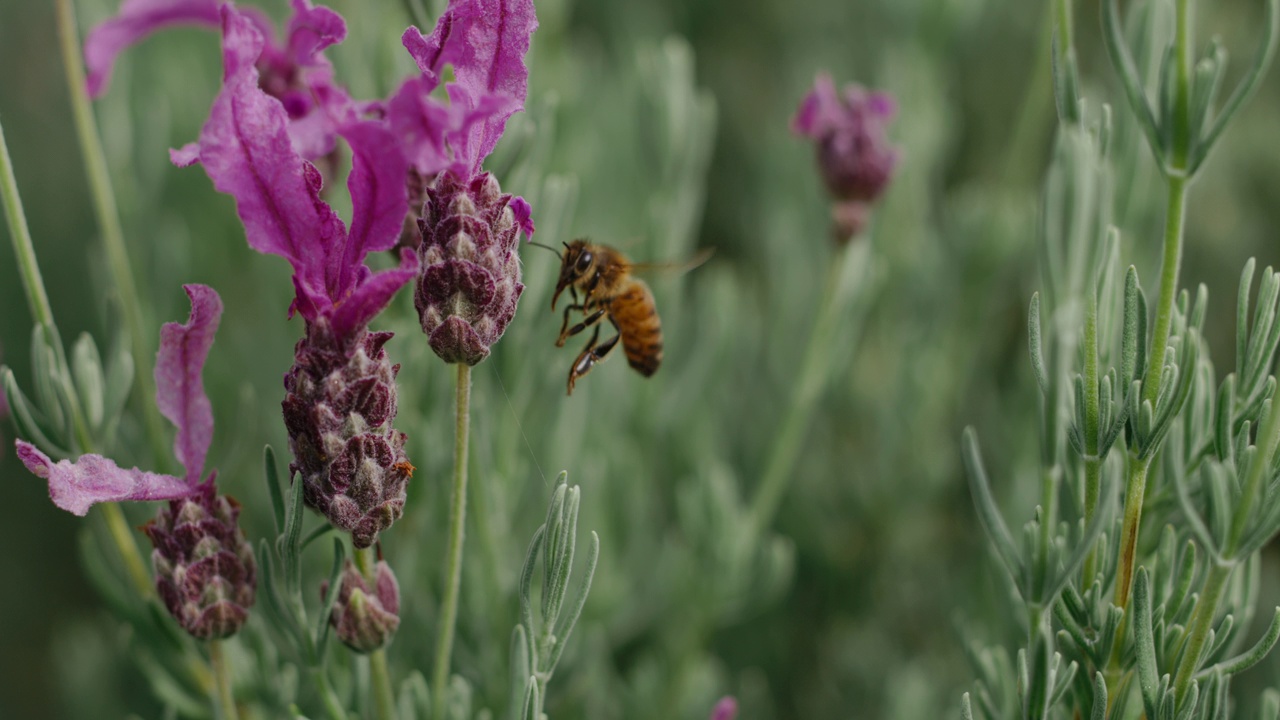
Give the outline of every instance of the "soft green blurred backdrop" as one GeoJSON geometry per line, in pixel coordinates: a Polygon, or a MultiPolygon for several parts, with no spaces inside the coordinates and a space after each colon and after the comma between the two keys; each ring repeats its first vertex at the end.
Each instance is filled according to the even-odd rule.
{"type": "MultiPolygon", "coordinates": [[[[1025,306],[1036,285],[1035,202],[1054,124],[1045,40],[1046,3],[1015,0],[658,0],[642,3],[544,0],[533,48],[529,108],[492,161],[507,189],[530,198],[544,243],[582,235],[621,246],[638,259],[680,259],[707,245],[718,249],[714,261],[688,276],[654,281],[669,338],[666,366],[646,382],[615,358],[565,399],[562,382],[574,352],[551,347],[558,321],[547,309],[556,260],[536,249],[524,250],[527,294],[506,338],[476,374],[473,505],[455,670],[474,685],[477,704],[502,711],[513,577],[560,468],[584,488],[581,528],[600,531],[603,548],[593,596],[551,689],[551,717],[698,718],[725,692],[740,696],[743,718],[926,718],[953,711],[972,674],[963,654],[965,634],[997,642],[1009,591],[985,549],[959,469],[956,440],[966,422],[981,428],[998,490],[1016,517],[1028,517],[1035,483],[1017,483],[1036,456],[1032,385],[1025,356],[1025,306]],[[746,580],[720,576],[789,394],[832,250],[811,148],[787,132],[789,116],[819,69],[893,92],[901,107],[891,134],[904,151],[900,174],[877,215],[865,304],[830,341],[838,370],[813,419],[758,571],[746,580]]],[[[225,489],[243,500],[251,538],[268,531],[259,452],[266,441],[285,451],[278,402],[301,324],[284,318],[291,291],[285,263],[249,251],[228,198],[213,192],[203,172],[170,167],[166,151],[195,137],[219,82],[217,39],[209,32],[168,32],[125,55],[97,111],[152,336],[161,322],[186,316],[181,282],[207,282],[221,293],[228,309],[205,375],[219,423],[211,456],[225,489]]],[[[0,718],[158,716],[160,708],[128,657],[127,640],[84,580],[76,537],[93,525],[53,508],[44,487],[15,463],[8,424],[0,457],[0,579],[0,718]]],[[[71,122],[51,3],[0,0],[0,111],[62,337],[90,332],[106,347],[118,325],[71,122]]],[[[1280,220],[1280,75],[1272,74],[1193,188],[1184,284],[1208,283],[1215,357],[1230,358],[1230,298],[1245,258],[1280,263],[1274,228],[1280,220]]],[[[428,667],[444,547],[452,374],[425,348],[406,292],[379,325],[398,330],[389,352],[404,365],[400,423],[417,466],[406,519],[384,541],[406,591],[405,623],[392,648],[402,666],[428,667]]],[[[350,39],[329,55],[357,96],[383,95],[410,68],[397,40],[407,20],[398,1],[333,0],[350,24],[350,39]]],[[[29,381],[29,320],[8,244],[0,252],[0,351],[23,383],[29,381]]],[[[1261,2],[1202,3],[1205,33],[1220,32],[1237,59],[1252,51],[1261,2]]],[[[1138,182],[1124,232],[1125,256],[1152,276],[1160,207],[1138,182]]],[[[1077,7],[1082,67],[1090,100],[1116,98],[1097,40],[1096,2],[1077,7]]],[[[120,461],[149,464],[135,423],[122,428],[120,461]]],[[[114,12],[115,0],[78,1],[82,29],[114,12]]],[[[1275,661],[1248,678],[1274,685],[1275,661]]],[[[151,509],[130,507],[131,522],[143,523],[151,509]]],[[[1278,593],[1272,572],[1262,605],[1278,593]]]]}

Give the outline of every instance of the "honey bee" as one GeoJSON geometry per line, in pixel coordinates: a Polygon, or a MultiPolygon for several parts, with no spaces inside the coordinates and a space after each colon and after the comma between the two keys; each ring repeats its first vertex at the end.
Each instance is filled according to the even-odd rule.
{"type": "MultiPolygon", "coordinates": [[[[570,368],[566,393],[571,395],[577,380],[585,375],[621,342],[630,366],[646,378],[652,376],[660,367],[663,357],[663,334],[653,295],[647,284],[632,273],[637,270],[663,268],[672,266],[636,264],[615,248],[581,239],[564,244],[561,268],[551,305],[554,312],[559,295],[568,288],[572,302],[564,309],[562,326],[555,346],[563,348],[567,339],[588,329],[593,329],[591,338],[570,368]],[[617,332],[613,337],[599,343],[601,322],[607,318],[617,332]],[[583,314],[582,320],[570,327],[570,313],[576,310],[583,314]]],[[[701,254],[679,268],[690,269],[704,262],[711,255],[709,251],[701,254]]]]}

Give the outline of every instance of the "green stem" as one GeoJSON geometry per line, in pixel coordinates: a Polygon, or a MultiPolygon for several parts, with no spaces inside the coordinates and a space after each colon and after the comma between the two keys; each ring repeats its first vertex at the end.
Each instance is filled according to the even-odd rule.
{"type": "Polygon", "coordinates": [[[446,576],[432,686],[433,716],[436,720],[443,720],[447,687],[450,671],[451,650],[455,632],[461,576],[466,510],[468,445],[469,439],[469,415],[471,380],[470,366],[460,362],[457,367],[455,456],[454,461],[453,494],[449,518],[450,528],[446,576]]]}
{"type": "MultiPolygon", "coordinates": [[[[0,126],[0,201],[3,205],[21,277],[33,320],[48,332],[55,332],[52,312],[35,253],[33,243],[26,220],[2,126],[0,126]]],[[[151,595],[151,579],[121,510],[115,503],[104,503],[102,513],[140,598],[151,595]]],[[[92,439],[82,414],[76,406],[71,414],[78,441],[86,453],[92,449],[92,439]]]]}
{"type": "Polygon", "coordinates": [[[1166,349],[1169,338],[1177,290],[1180,261],[1185,225],[1188,178],[1175,174],[1168,176],[1168,200],[1161,271],[1161,286],[1152,340],[1148,355],[1148,365],[1143,385],[1144,399],[1154,405],[1159,393],[1166,349]]]}
{"type": "Polygon", "coordinates": [[[1116,566],[1117,570],[1114,599],[1114,603],[1117,607],[1126,608],[1129,600],[1135,567],[1136,548],[1141,518],[1147,475],[1150,464],[1150,459],[1141,459],[1130,453],[1127,465],[1127,483],[1122,530],[1116,566]]]}
{"type": "Polygon", "coordinates": [[[743,547],[751,548],[771,521],[778,507],[794,468],[816,401],[827,383],[832,355],[829,344],[839,331],[836,326],[866,271],[867,258],[872,250],[868,237],[856,243],[842,246],[831,263],[821,305],[800,365],[787,413],[770,449],[763,476],[749,510],[747,534],[743,547]]]}
{"type": "Polygon", "coordinates": [[[1174,105],[1172,115],[1172,148],[1171,167],[1176,175],[1186,170],[1191,147],[1192,129],[1190,125],[1190,86],[1192,67],[1192,24],[1193,16],[1192,0],[1180,0],[1176,3],[1175,72],[1174,105]]]}
{"type": "Polygon", "coordinates": [[[1178,706],[1182,704],[1198,667],[1201,654],[1210,632],[1216,612],[1234,564],[1235,563],[1214,563],[1211,567],[1208,577],[1196,605],[1174,681],[1175,696],[1178,706]]]}
{"type": "Polygon", "coordinates": [[[319,691],[321,701],[330,720],[350,720],[340,700],[333,689],[322,667],[316,666],[311,671],[313,681],[319,691]]]}
{"type": "Polygon", "coordinates": [[[135,380],[147,432],[158,469],[172,464],[164,425],[154,400],[155,389],[150,360],[153,354],[147,342],[139,296],[129,261],[116,202],[99,133],[87,93],[77,26],[72,0],[56,0],[58,32],[62,56],[79,143],[84,157],[87,178],[106,253],[107,265],[120,300],[123,317],[130,340],[135,370],[135,380]]]}
{"type": "Polygon", "coordinates": [[[223,640],[211,640],[208,645],[210,657],[210,663],[214,671],[216,691],[214,699],[214,712],[216,720],[238,720],[238,713],[233,694],[230,672],[223,649],[223,640]]]}
{"type": "Polygon", "coordinates": [[[32,240],[21,201],[11,159],[4,136],[2,124],[0,127],[0,200],[3,204],[12,242],[18,263],[18,267],[33,319],[38,325],[53,326],[52,311],[36,258],[32,240]]]}
{"type": "MultiPolygon", "coordinates": [[[[395,720],[395,705],[385,648],[381,648],[369,654],[370,673],[375,716],[376,720],[395,720]]],[[[376,561],[374,548],[361,548],[355,550],[355,563],[371,589],[376,586],[376,561]]]]}

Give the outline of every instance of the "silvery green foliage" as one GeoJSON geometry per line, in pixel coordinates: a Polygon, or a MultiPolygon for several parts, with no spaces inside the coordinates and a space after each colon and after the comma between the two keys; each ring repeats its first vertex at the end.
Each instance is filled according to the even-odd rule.
{"type": "MultiPolygon", "coordinates": [[[[1004,649],[972,646],[978,686],[962,698],[962,718],[1125,718],[1222,720],[1241,716],[1229,691],[1232,677],[1261,662],[1280,638],[1280,607],[1262,634],[1250,628],[1257,606],[1261,549],[1280,529],[1280,457],[1275,443],[1280,414],[1271,409],[1277,381],[1271,373],[1280,339],[1280,277],[1267,267],[1254,296],[1255,262],[1247,262],[1237,291],[1235,372],[1219,378],[1204,341],[1209,292],[1205,286],[1175,294],[1161,277],[1162,307],[1152,307],[1135,271],[1119,261],[1128,243],[1112,223],[1115,210],[1113,122],[1108,107],[1093,112],[1078,97],[1074,49],[1060,46],[1055,48],[1055,84],[1061,124],[1042,200],[1041,253],[1044,293],[1031,299],[1028,329],[1033,370],[1041,392],[1041,503],[1018,543],[996,505],[972,428],[965,433],[965,459],[978,515],[1022,602],[1026,640],[1013,663],[1004,649]],[[1160,335],[1150,317],[1168,317],[1166,347],[1149,347],[1160,335]],[[1138,526],[1142,522],[1129,558],[1121,537],[1138,526]],[[1126,568],[1134,569],[1130,594],[1126,568]]],[[[1186,47],[1185,39],[1161,39],[1160,25],[1174,16],[1173,2],[1142,3],[1133,11],[1137,56],[1164,58],[1150,91],[1144,86],[1113,1],[1102,4],[1108,50],[1122,78],[1130,108],[1170,185],[1171,204],[1256,86],[1275,49],[1278,2],[1268,2],[1261,48],[1237,89],[1219,110],[1213,108],[1226,54],[1217,43],[1189,77],[1178,78],[1174,56],[1186,47]]],[[[1270,691],[1262,696],[1261,717],[1274,718],[1280,710],[1280,697],[1270,691]]]]}

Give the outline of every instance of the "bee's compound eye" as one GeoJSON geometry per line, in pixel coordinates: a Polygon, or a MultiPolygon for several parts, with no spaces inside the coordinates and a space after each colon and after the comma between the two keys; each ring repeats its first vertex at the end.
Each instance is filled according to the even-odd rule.
{"type": "Polygon", "coordinates": [[[592,253],[588,251],[583,251],[579,256],[576,262],[576,268],[578,272],[585,272],[591,266],[593,259],[592,253]]]}

